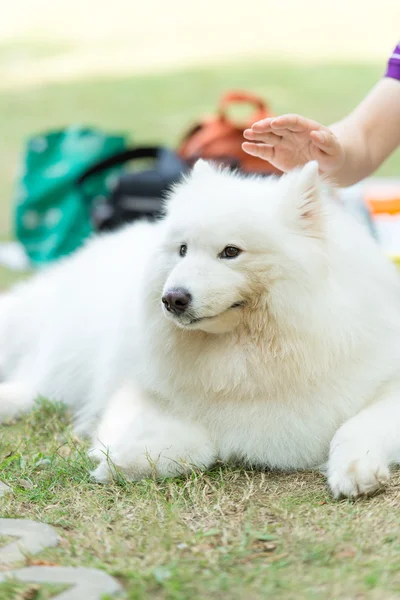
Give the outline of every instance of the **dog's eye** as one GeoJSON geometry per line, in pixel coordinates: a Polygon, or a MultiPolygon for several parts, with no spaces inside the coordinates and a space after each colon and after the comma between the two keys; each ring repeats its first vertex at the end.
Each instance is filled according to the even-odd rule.
{"type": "Polygon", "coordinates": [[[182,244],[180,247],[179,251],[179,255],[182,257],[186,256],[187,252],[187,246],[186,244],[182,244]]]}
{"type": "Polygon", "coordinates": [[[226,246],[220,255],[220,258],[229,259],[235,258],[240,255],[242,251],[238,248],[234,246],[226,246]]]}

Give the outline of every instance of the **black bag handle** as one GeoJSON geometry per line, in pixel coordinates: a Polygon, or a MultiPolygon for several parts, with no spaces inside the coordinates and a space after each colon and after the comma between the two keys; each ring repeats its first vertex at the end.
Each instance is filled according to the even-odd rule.
{"type": "Polygon", "coordinates": [[[120,152],[98,162],[90,167],[77,179],[77,183],[80,187],[88,178],[105,170],[132,160],[150,158],[157,158],[162,148],[154,146],[155,147],[144,147],[130,148],[120,152]]]}

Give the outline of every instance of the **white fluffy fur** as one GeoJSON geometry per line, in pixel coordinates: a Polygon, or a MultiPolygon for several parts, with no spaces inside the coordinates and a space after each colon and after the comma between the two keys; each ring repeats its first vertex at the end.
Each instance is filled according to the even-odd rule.
{"type": "Polygon", "coordinates": [[[106,482],[115,466],[134,479],[153,473],[163,476],[210,466],[216,459],[242,461],[249,464],[282,469],[306,469],[328,463],[329,484],[334,495],[354,496],[374,491],[389,478],[389,465],[400,459],[400,291],[397,273],[366,233],[322,192],[315,163],[279,179],[244,178],[214,169],[200,161],[187,181],[178,186],[169,200],[166,218],[157,224],[138,224],[91,241],[83,250],[11,291],[0,302],[0,416],[5,417],[28,410],[37,394],[65,401],[75,410],[80,431],[91,433],[101,414],[93,451],[100,463],[94,477],[106,482]],[[186,288],[193,297],[188,316],[174,317],[161,304],[162,294],[173,288],[186,288]],[[234,245],[244,250],[239,257],[229,260],[218,257],[226,245],[234,245]],[[182,243],[189,247],[184,259],[178,253],[182,243]]]}

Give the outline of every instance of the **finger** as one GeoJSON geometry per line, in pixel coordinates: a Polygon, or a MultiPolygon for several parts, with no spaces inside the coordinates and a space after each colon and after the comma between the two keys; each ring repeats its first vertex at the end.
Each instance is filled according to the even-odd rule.
{"type": "Polygon", "coordinates": [[[255,139],[256,134],[255,133],[252,129],[245,129],[243,132],[243,137],[250,140],[255,139]]]}
{"type": "Polygon", "coordinates": [[[259,144],[247,142],[244,142],[242,145],[243,150],[249,154],[253,156],[261,158],[265,160],[269,160],[273,159],[274,154],[274,150],[273,146],[271,146],[264,144],[259,144]]]}
{"type": "Polygon", "coordinates": [[[299,115],[293,114],[287,114],[275,118],[271,120],[270,126],[272,130],[284,130],[286,129],[293,132],[303,132],[307,131],[325,129],[325,127],[317,122],[310,119],[305,118],[299,115]]]}
{"type": "Polygon", "coordinates": [[[244,137],[248,140],[256,142],[262,142],[269,145],[276,146],[282,141],[282,137],[279,135],[271,132],[269,133],[257,133],[250,129],[244,132],[244,137]]]}
{"type": "Polygon", "coordinates": [[[271,130],[270,124],[274,117],[270,117],[256,122],[252,125],[252,129],[254,132],[261,133],[266,132],[271,130]]]}
{"type": "Polygon", "coordinates": [[[319,170],[320,174],[332,172],[336,167],[338,160],[319,148],[314,143],[310,149],[311,159],[317,161],[319,166],[319,170]]]}
{"type": "Polygon", "coordinates": [[[314,144],[322,151],[329,155],[333,155],[337,154],[340,148],[339,142],[332,132],[328,131],[311,131],[310,136],[314,144]]]}

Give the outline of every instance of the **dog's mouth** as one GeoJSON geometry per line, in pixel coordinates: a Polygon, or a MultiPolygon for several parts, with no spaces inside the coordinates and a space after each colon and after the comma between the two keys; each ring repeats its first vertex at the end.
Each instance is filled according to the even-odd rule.
{"type": "Polygon", "coordinates": [[[170,311],[166,311],[169,313],[178,326],[185,328],[205,321],[209,321],[216,318],[220,317],[229,311],[243,307],[246,303],[243,301],[237,301],[227,308],[218,313],[210,315],[206,315],[197,317],[189,312],[181,315],[177,315],[170,311]]]}
{"type": "Polygon", "coordinates": [[[242,301],[238,301],[233,304],[229,307],[221,312],[213,315],[205,316],[194,318],[189,321],[189,325],[194,324],[207,320],[213,319],[219,317],[223,314],[230,310],[244,306],[244,302],[242,301]]]}

